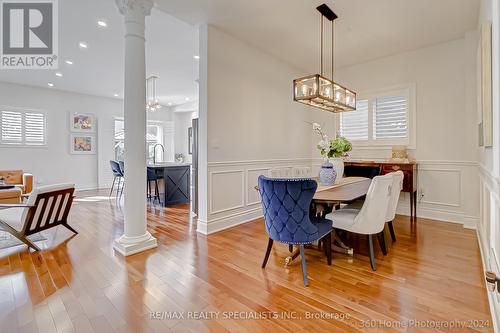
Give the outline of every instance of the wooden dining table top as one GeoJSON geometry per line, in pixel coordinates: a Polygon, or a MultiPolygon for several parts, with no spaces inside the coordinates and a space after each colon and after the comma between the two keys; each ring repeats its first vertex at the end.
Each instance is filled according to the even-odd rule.
{"type": "Polygon", "coordinates": [[[371,183],[371,179],[363,177],[343,177],[339,183],[332,186],[325,186],[319,185],[317,190],[313,198],[313,201],[317,202],[338,203],[355,200],[367,194],[369,187],[371,183]]]}

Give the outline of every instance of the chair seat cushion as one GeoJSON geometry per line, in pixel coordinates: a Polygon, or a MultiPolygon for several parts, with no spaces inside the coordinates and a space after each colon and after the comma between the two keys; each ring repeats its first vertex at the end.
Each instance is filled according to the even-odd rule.
{"type": "Polygon", "coordinates": [[[0,199],[19,198],[20,198],[22,194],[22,190],[18,188],[13,188],[11,189],[1,190],[0,193],[0,199]]]}
{"type": "Polygon", "coordinates": [[[22,219],[25,208],[17,207],[13,207],[15,208],[0,209],[0,221],[1,221],[7,224],[19,232],[22,231],[23,227],[22,219]]]}
{"type": "Polygon", "coordinates": [[[356,232],[353,227],[354,227],[354,222],[357,215],[359,214],[360,210],[358,209],[343,208],[343,209],[338,210],[326,215],[326,218],[333,221],[333,227],[345,230],[350,231],[356,232]]]}

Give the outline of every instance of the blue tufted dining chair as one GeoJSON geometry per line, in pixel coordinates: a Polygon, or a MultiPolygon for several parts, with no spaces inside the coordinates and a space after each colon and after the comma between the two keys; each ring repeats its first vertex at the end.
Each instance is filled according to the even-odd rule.
{"type": "Polygon", "coordinates": [[[263,259],[262,268],[266,266],[274,241],[292,245],[299,245],[300,251],[303,277],[305,286],[309,285],[308,281],[304,251],[304,245],[320,240],[324,240],[328,264],[331,265],[331,241],[332,221],[315,217],[310,212],[310,207],[312,199],[317,188],[317,183],[311,179],[290,179],[268,178],[264,176],[260,176],[258,180],[259,184],[259,188],[263,209],[266,230],[269,236],[268,245],[264,260],[263,259]]]}

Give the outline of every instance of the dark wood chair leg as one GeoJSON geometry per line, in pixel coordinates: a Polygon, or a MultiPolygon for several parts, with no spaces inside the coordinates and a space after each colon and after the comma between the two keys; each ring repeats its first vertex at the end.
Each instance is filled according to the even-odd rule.
{"type": "Polygon", "coordinates": [[[289,244],[288,247],[290,253],[293,253],[293,245],[291,244],[289,244]]]}
{"type": "Polygon", "coordinates": [[[68,224],[66,223],[65,223],[61,225],[65,226],[68,230],[69,230],[76,234],[78,234],[78,232],[68,224]]]}
{"type": "Polygon", "coordinates": [[[298,257],[300,253],[300,250],[296,250],[292,255],[292,261],[298,257]]]}
{"type": "Polygon", "coordinates": [[[393,226],[393,221],[389,221],[388,224],[389,229],[392,241],[395,242],[396,242],[396,238],[393,226]]]}
{"type": "Polygon", "coordinates": [[[331,236],[331,232],[324,237],[324,241],[323,241],[327,258],[327,262],[329,266],[330,265],[332,264],[332,245],[331,236]]]}
{"type": "Polygon", "coordinates": [[[369,249],[370,261],[371,267],[373,271],[376,271],[377,268],[376,265],[374,253],[373,240],[373,235],[368,235],[368,245],[369,249]]]}
{"type": "Polygon", "coordinates": [[[385,240],[385,236],[384,231],[383,229],[382,232],[378,233],[377,236],[380,247],[384,256],[388,253],[386,244],[385,240]]]}
{"type": "Polygon", "coordinates": [[[34,249],[35,251],[39,251],[42,250],[27,238],[28,237],[23,236],[22,237],[18,237],[19,241],[20,240],[30,248],[30,247],[34,249]]]}
{"type": "Polygon", "coordinates": [[[266,265],[273,245],[273,240],[270,238],[269,237],[268,244],[265,256],[262,264],[262,268],[265,268],[266,265]]]}
{"type": "Polygon", "coordinates": [[[302,268],[303,278],[304,284],[306,287],[309,286],[309,282],[308,280],[306,264],[305,257],[304,245],[300,245],[301,264],[302,268]]]}

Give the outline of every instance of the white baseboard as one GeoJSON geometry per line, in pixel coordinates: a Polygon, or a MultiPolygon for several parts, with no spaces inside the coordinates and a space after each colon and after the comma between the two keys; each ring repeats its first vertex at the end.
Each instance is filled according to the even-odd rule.
{"type": "Polygon", "coordinates": [[[263,216],[262,209],[259,205],[259,207],[249,210],[225,216],[211,219],[210,221],[206,221],[198,220],[197,232],[207,235],[211,234],[255,220],[263,216]]]}
{"type": "MultiPolygon", "coordinates": [[[[494,332],[499,332],[500,328],[500,320],[499,316],[500,312],[500,309],[497,309],[495,297],[496,292],[490,292],[486,289],[490,311],[492,318],[494,332]]],[[[489,269],[489,265],[490,260],[489,257],[489,251],[484,247],[486,247],[482,240],[481,232],[480,228],[476,228],[476,235],[478,240],[479,246],[482,262],[483,271],[485,272],[489,269]]]]}
{"type": "MultiPolygon", "coordinates": [[[[462,213],[439,209],[434,209],[426,207],[417,207],[417,217],[452,223],[462,224],[464,228],[471,229],[475,229],[479,221],[479,216],[470,216],[462,213]]],[[[410,215],[409,210],[411,209],[406,205],[399,205],[397,211],[398,214],[408,216],[410,215]]]]}

